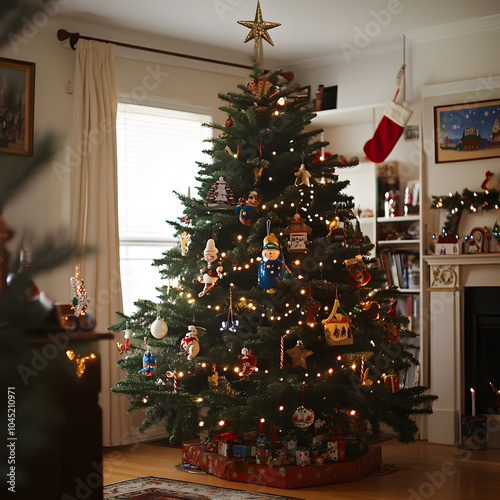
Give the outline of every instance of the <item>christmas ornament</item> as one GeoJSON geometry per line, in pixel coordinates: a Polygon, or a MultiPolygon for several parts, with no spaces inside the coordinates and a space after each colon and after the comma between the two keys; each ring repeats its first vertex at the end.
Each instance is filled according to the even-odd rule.
{"type": "Polygon", "coordinates": [[[303,162],[300,166],[299,170],[294,174],[296,176],[295,185],[298,186],[304,184],[309,187],[310,185],[310,180],[311,174],[310,172],[306,170],[304,163],[303,162]]]}
{"type": "Polygon", "coordinates": [[[305,348],[302,340],[297,340],[297,344],[292,348],[286,350],[287,355],[292,358],[292,368],[301,367],[304,369],[307,369],[307,358],[313,354],[313,351],[305,348]]]}
{"type": "Polygon", "coordinates": [[[230,116],[226,119],[225,126],[228,128],[232,127],[234,124],[233,120],[230,116]]]}
{"type": "Polygon", "coordinates": [[[171,371],[167,371],[166,373],[166,377],[170,379],[173,379],[174,387],[173,385],[174,391],[174,393],[177,393],[178,387],[178,380],[177,371],[175,370],[171,371]]]}
{"type": "Polygon", "coordinates": [[[399,391],[399,378],[398,374],[392,373],[384,376],[384,380],[387,390],[392,393],[395,393],[399,391]]]}
{"type": "Polygon", "coordinates": [[[202,276],[193,280],[193,283],[204,283],[204,289],[197,295],[200,297],[204,296],[212,287],[216,285],[218,280],[222,277],[223,268],[217,260],[218,250],[213,239],[208,239],[204,252],[204,259],[207,263],[206,269],[202,272],[202,276]]]}
{"type": "Polygon", "coordinates": [[[340,220],[338,216],[336,216],[329,222],[328,227],[329,225],[329,231],[327,235],[327,237],[331,237],[332,236],[334,232],[338,230],[340,225],[340,220]]]}
{"type": "Polygon", "coordinates": [[[273,46],[274,46],[273,42],[267,30],[280,26],[282,23],[268,22],[263,20],[260,4],[258,0],[257,7],[254,21],[238,21],[239,24],[251,30],[244,41],[246,43],[254,38],[255,43],[254,44],[255,52],[259,51],[259,57],[256,57],[259,67],[263,67],[262,61],[263,57],[262,46],[261,40],[263,39],[273,46]]]}
{"type": "Polygon", "coordinates": [[[316,317],[317,313],[321,306],[321,303],[313,298],[312,296],[309,296],[306,301],[306,305],[307,313],[306,321],[308,325],[313,326],[316,324],[316,317]]]}
{"type": "Polygon", "coordinates": [[[230,287],[230,293],[229,306],[227,320],[222,322],[220,330],[223,331],[227,330],[233,333],[236,333],[239,325],[239,321],[234,319],[233,315],[232,298],[232,287],[230,287]]]}
{"type": "Polygon", "coordinates": [[[249,375],[256,370],[257,359],[252,350],[247,348],[242,348],[241,353],[239,357],[242,363],[242,368],[239,374],[239,376],[249,375]]]}
{"type": "MultiPolygon", "coordinates": [[[[384,161],[392,150],[403,133],[405,127],[413,113],[412,111],[402,106],[400,102],[404,101],[404,86],[401,93],[399,87],[393,100],[388,102],[381,120],[372,138],[366,142],[363,149],[366,156],[369,160],[375,163],[380,163],[384,161]]],[[[398,75],[397,82],[398,87],[402,84],[405,70],[405,65],[404,63],[398,75]]]]}
{"type": "Polygon", "coordinates": [[[497,190],[498,190],[500,184],[498,179],[495,175],[495,174],[490,171],[486,171],[485,178],[481,185],[481,188],[486,191],[497,190]]]}
{"type": "Polygon", "coordinates": [[[80,276],[80,269],[79,265],[75,265],[75,276],[70,278],[70,283],[74,291],[74,295],[72,303],[75,316],[77,317],[85,315],[88,307],[90,303],[90,299],[88,298],[83,279],[80,276]]]}
{"type": "Polygon", "coordinates": [[[205,202],[205,206],[210,210],[233,210],[236,206],[233,191],[221,175],[218,180],[212,185],[207,195],[205,202]]]}
{"type": "Polygon", "coordinates": [[[199,352],[200,349],[198,335],[198,330],[206,331],[204,328],[191,325],[188,328],[188,332],[181,342],[181,347],[188,360],[191,360],[195,358],[199,352]]]}
{"type": "Polygon", "coordinates": [[[353,337],[351,327],[351,320],[341,308],[338,298],[336,298],[331,312],[328,318],[324,319],[322,323],[324,326],[324,330],[326,342],[329,346],[349,345],[353,344],[353,337]]]}
{"type": "Polygon", "coordinates": [[[344,263],[348,272],[348,280],[351,285],[356,287],[360,287],[366,285],[370,281],[371,277],[370,273],[366,272],[366,265],[363,260],[361,255],[357,254],[354,258],[344,260],[344,263]]]}
{"type": "Polygon", "coordinates": [[[158,316],[152,324],[151,323],[150,329],[152,336],[157,339],[161,339],[164,338],[168,331],[168,327],[165,321],[158,316]]]}
{"type": "Polygon", "coordinates": [[[267,293],[274,293],[275,291],[276,282],[284,277],[289,279],[290,275],[283,261],[283,256],[277,239],[274,233],[270,233],[263,241],[262,261],[259,263],[258,274],[258,282],[260,287],[266,290],[267,293]]]}
{"type": "Polygon", "coordinates": [[[118,351],[122,354],[126,354],[130,353],[130,339],[132,335],[132,331],[128,329],[126,329],[122,332],[124,333],[125,343],[121,344],[123,343],[118,342],[116,343],[118,351]]]}
{"type": "Polygon", "coordinates": [[[292,421],[295,426],[302,430],[308,429],[313,423],[315,418],[315,414],[313,410],[305,407],[301,404],[295,411],[292,417],[292,421]]]}
{"type": "Polygon", "coordinates": [[[147,349],[143,357],[143,368],[138,372],[143,373],[147,376],[152,376],[153,374],[156,370],[156,365],[157,367],[156,361],[149,347],[147,347],[147,349]]]}
{"type": "Polygon", "coordinates": [[[260,98],[260,99],[267,95],[269,98],[276,93],[276,90],[270,81],[263,77],[259,77],[254,79],[249,82],[246,88],[247,90],[252,96],[260,98]]]}
{"type": "Polygon", "coordinates": [[[301,218],[299,214],[295,214],[291,223],[283,231],[284,234],[289,234],[288,250],[291,252],[301,252],[307,250],[308,240],[308,235],[311,233],[312,229],[311,227],[305,224],[305,219],[301,218]]]}
{"type": "Polygon", "coordinates": [[[245,202],[244,198],[239,198],[239,205],[235,209],[235,211],[239,217],[240,222],[245,225],[252,225],[256,220],[258,216],[258,206],[261,200],[259,191],[253,188],[250,192],[245,202]]]}
{"type": "Polygon", "coordinates": [[[367,301],[365,302],[361,302],[359,306],[355,310],[356,314],[361,316],[368,320],[375,320],[379,318],[379,312],[380,308],[379,304],[375,301],[367,301]]]}
{"type": "Polygon", "coordinates": [[[191,237],[189,233],[186,231],[182,231],[180,234],[181,254],[183,256],[185,256],[187,252],[191,237]]]}
{"type": "MultiPolygon", "coordinates": [[[[385,341],[389,343],[399,343],[400,339],[400,324],[391,322],[384,322],[385,336],[385,341]]],[[[387,313],[388,318],[393,317],[397,314],[396,305],[396,301],[392,301],[389,309],[387,313]]]]}

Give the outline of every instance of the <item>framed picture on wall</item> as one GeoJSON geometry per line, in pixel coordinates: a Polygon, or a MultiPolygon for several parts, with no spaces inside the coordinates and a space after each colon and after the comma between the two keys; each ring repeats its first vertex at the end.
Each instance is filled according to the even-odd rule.
{"type": "Polygon", "coordinates": [[[436,163],[454,162],[499,157],[500,153],[500,99],[471,103],[441,106],[435,106],[434,111],[435,157],[436,163]]]}
{"type": "Polygon", "coordinates": [[[34,96],[35,63],[21,61],[4,58],[0,58],[0,153],[5,153],[31,156],[33,152],[34,96]]]}

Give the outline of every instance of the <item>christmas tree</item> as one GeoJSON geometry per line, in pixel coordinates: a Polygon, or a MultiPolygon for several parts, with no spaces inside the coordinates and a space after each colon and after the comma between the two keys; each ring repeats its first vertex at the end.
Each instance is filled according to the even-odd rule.
{"type": "MultiPolygon", "coordinates": [[[[182,239],[180,247],[166,251],[155,263],[166,283],[159,291],[157,303],[138,299],[135,312],[111,327],[115,332],[125,331],[126,343],[117,342],[124,355],[117,364],[127,373],[111,391],[130,397],[130,411],[144,410],[143,430],[163,420],[172,444],[195,437],[206,431],[287,435],[292,431],[302,440],[313,434],[344,433],[368,423],[372,433],[377,434],[382,423],[392,428],[403,442],[414,440],[417,430],[414,415],[431,412],[430,403],[434,399],[423,386],[399,387],[408,369],[418,362],[411,353],[414,334],[405,328],[409,321],[396,311],[397,288],[387,287],[384,272],[370,253],[374,246],[362,232],[353,212],[354,200],[343,192],[348,183],[339,181],[336,171],[356,164],[324,151],[328,143],[316,139],[321,132],[310,125],[315,113],[287,72],[264,72],[258,60],[248,85],[240,85],[237,91],[218,95],[228,116],[226,124],[208,124],[215,132],[208,151],[212,162],[199,164],[197,198],[176,193],[185,208],[178,218],[168,222],[182,239]]],[[[261,47],[262,33],[255,47],[261,47]]]]}

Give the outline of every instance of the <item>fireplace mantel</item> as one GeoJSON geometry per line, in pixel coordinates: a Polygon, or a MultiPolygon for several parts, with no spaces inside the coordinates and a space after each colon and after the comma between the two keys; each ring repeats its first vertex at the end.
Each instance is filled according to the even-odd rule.
{"type": "Polygon", "coordinates": [[[464,387],[464,306],[463,291],[465,287],[479,287],[500,286],[500,253],[449,255],[429,255],[422,258],[429,267],[427,294],[429,298],[428,309],[425,317],[428,328],[428,367],[430,392],[437,395],[438,399],[433,406],[433,414],[428,418],[427,437],[430,442],[449,444],[456,444],[460,442],[459,429],[460,415],[470,413],[470,408],[465,408],[463,399],[464,387]]]}

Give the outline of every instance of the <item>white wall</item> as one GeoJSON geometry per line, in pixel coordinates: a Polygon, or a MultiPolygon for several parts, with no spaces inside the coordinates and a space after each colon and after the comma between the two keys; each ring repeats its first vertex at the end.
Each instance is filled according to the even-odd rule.
{"type": "MultiPolygon", "coordinates": [[[[21,239],[26,239],[28,249],[33,246],[33,241],[40,241],[46,234],[69,228],[69,180],[72,171],[60,167],[70,165],[68,143],[71,127],[73,95],[66,92],[65,85],[73,80],[75,52],[57,40],[56,33],[61,26],[50,20],[48,24],[21,38],[17,45],[5,45],[0,51],[0,57],[36,62],[35,91],[35,132],[34,155],[45,133],[51,132],[57,134],[59,141],[58,151],[51,164],[6,207],[4,215],[7,222],[16,234],[16,239],[9,245],[14,249],[21,239]]],[[[219,65],[191,62],[192,70],[185,61],[165,56],[118,48],[115,60],[115,70],[118,94],[134,95],[137,103],[164,100],[173,107],[187,110],[202,109],[213,116],[215,122],[224,123],[226,117],[218,108],[222,103],[218,98],[218,93],[236,89],[236,84],[247,81],[246,70],[228,68],[219,65]],[[149,75],[147,86],[143,79],[149,75]]],[[[37,277],[36,284],[57,302],[67,302],[73,297],[68,278],[75,273],[69,262],[58,269],[37,277]]],[[[103,36],[100,32],[80,25],[81,32],[91,36],[103,36]]],[[[113,38],[114,33],[108,30],[108,38],[127,41],[121,33],[113,38]]],[[[158,47],[158,40],[142,41],[142,45],[158,47]]],[[[0,157],[1,165],[5,165],[4,157],[0,157]]],[[[72,26],[64,25],[70,31],[72,26]]]]}

